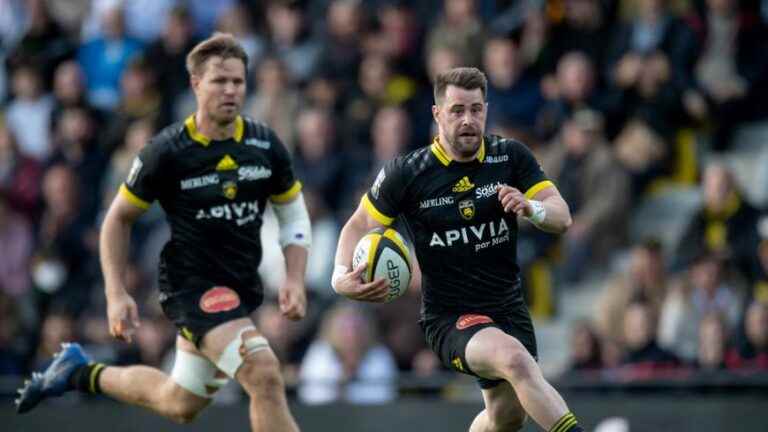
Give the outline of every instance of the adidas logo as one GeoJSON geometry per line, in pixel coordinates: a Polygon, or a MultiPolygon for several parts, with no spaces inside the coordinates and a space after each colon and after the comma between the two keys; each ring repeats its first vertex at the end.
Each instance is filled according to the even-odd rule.
{"type": "Polygon", "coordinates": [[[475,185],[471,182],[467,176],[464,176],[460,181],[455,184],[452,190],[454,192],[465,192],[475,187],[475,185]]]}
{"type": "Polygon", "coordinates": [[[227,154],[225,154],[223,158],[219,161],[216,167],[216,171],[224,171],[235,170],[239,168],[238,164],[234,160],[232,157],[227,154]]]}

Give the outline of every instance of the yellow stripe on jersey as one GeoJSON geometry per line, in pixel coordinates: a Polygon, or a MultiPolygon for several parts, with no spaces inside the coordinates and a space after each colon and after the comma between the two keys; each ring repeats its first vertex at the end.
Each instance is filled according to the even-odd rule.
{"type": "Polygon", "coordinates": [[[135,206],[146,211],[152,204],[140,198],[128,189],[125,184],[122,184],[119,190],[119,193],[135,206]]]}
{"type": "Polygon", "coordinates": [[[525,197],[528,199],[532,199],[537,193],[546,188],[551,186],[554,187],[554,183],[549,180],[545,180],[536,184],[530,188],[525,192],[525,197]]]}
{"type": "Polygon", "coordinates": [[[409,249],[407,248],[397,232],[393,229],[389,228],[383,234],[383,236],[389,239],[397,245],[400,250],[402,255],[404,255],[410,269],[409,249]]]}
{"type": "Polygon", "coordinates": [[[270,201],[274,203],[281,204],[289,202],[301,191],[302,185],[297,179],[292,186],[286,191],[282,193],[270,196],[270,201]]]}
{"type": "MultiPolygon", "coordinates": [[[[195,119],[195,113],[185,119],[185,126],[190,137],[190,138],[206,147],[210,144],[211,139],[203,134],[197,129],[195,119]]],[[[235,129],[233,134],[233,138],[237,143],[241,142],[244,134],[244,121],[242,117],[238,115],[235,120],[235,129]]]]}
{"type": "Polygon", "coordinates": [[[367,194],[364,194],[361,203],[366,210],[372,218],[383,225],[388,226],[393,222],[395,218],[387,216],[380,212],[373,204],[369,199],[367,194]]]}

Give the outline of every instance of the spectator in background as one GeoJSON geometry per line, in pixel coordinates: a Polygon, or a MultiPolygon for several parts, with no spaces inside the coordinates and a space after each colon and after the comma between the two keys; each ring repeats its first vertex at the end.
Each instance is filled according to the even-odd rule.
{"type": "Polygon", "coordinates": [[[86,76],[86,81],[88,89],[88,98],[91,104],[97,108],[107,110],[115,109],[120,101],[120,80],[126,67],[135,56],[141,53],[142,45],[138,40],[126,35],[125,31],[123,11],[121,5],[115,5],[102,12],[101,18],[103,22],[103,35],[84,42],[78,50],[77,58],[86,76]]]}
{"type": "Polygon", "coordinates": [[[56,149],[48,161],[48,165],[65,164],[76,171],[79,182],[78,189],[80,190],[79,207],[78,211],[84,220],[94,220],[101,206],[100,195],[100,187],[107,161],[106,156],[97,145],[95,137],[97,132],[96,123],[87,110],[80,107],[66,108],[62,113],[55,132],[54,138],[56,149]]]}
{"type": "MultiPolygon", "coordinates": [[[[15,44],[7,59],[12,69],[25,64],[34,65],[39,71],[42,82],[49,83],[55,68],[61,62],[72,55],[74,49],[58,22],[53,19],[49,10],[48,1],[44,0],[25,0],[27,23],[23,37],[15,44]]],[[[5,3],[2,7],[3,11],[0,15],[6,15],[6,8],[12,8],[5,3]]]]}
{"type": "Polygon", "coordinates": [[[265,49],[265,42],[261,36],[253,27],[248,7],[244,4],[235,4],[225,11],[217,18],[216,31],[230,33],[236,38],[243,48],[248,56],[249,64],[245,66],[247,71],[252,71],[258,60],[262,55],[265,49]]]}
{"type": "Polygon", "coordinates": [[[145,43],[149,43],[158,38],[162,32],[164,26],[172,10],[179,0],[133,0],[129,1],[119,0],[90,0],[89,11],[81,27],[80,38],[85,41],[103,37],[107,31],[102,16],[111,9],[118,7],[123,11],[126,34],[145,43]]]}
{"type": "Polygon", "coordinates": [[[15,211],[20,213],[30,222],[35,221],[39,210],[39,200],[40,194],[39,185],[42,174],[42,168],[40,162],[31,157],[25,155],[20,152],[13,132],[0,119],[0,191],[4,191],[6,205],[15,211]]]}
{"type": "Polygon", "coordinates": [[[701,182],[703,194],[703,205],[692,217],[682,236],[675,254],[676,261],[673,265],[675,269],[684,268],[701,250],[710,250],[722,254],[729,254],[739,273],[748,274],[753,263],[758,240],[757,225],[760,212],[747,202],[736,184],[732,174],[727,166],[720,162],[715,161],[708,164],[705,168],[701,182]]]}
{"type": "Polygon", "coordinates": [[[660,310],[666,295],[669,283],[665,270],[664,258],[661,244],[656,240],[650,240],[633,245],[630,254],[629,268],[620,271],[609,279],[596,305],[594,312],[596,326],[602,337],[614,340],[621,340],[622,323],[627,306],[632,302],[641,301],[648,303],[655,310],[660,310]]]}
{"type": "Polygon", "coordinates": [[[380,343],[370,316],[356,305],[344,302],[337,305],[324,316],[320,337],[311,344],[302,362],[299,374],[301,382],[298,391],[299,399],[306,404],[321,404],[335,402],[344,402],[356,404],[379,404],[393,401],[397,394],[396,387],[397,367],[391,352],[380,343]]]}
{"type": "Polygon", "coordinates": [[[699,325],[698,344],[697,357],[695,363],[696,368],[702,371],[709,372],[719,371],[725,369],[725,359],[728,341],[728,328],[722,315],[717,312],[710,312],[704,316],[699,325]]]}
{"type": "Polygon", "coordinates": [[[6,199],[6,193],[0,188],[0,257],[0,292],[18,298],[28,293],[30,285],[29,272],[31,255],[34,242],[30,223],[10,208],[6,199]]]}
{"type": "Polygon", "coordinates": [[[47,170],[42,181],[43,198],[45,206],[38,229],[31,273],[34,287],[37,291],[38,309],[40,316],[45,316],[49,306],[53,304],[69,313],[77,314],[87,306],[94,280],[92,272],[94,265],[95,238],[87,236],[91,232],[92,224],[80,212],[80,199],[79,178],[72,168],[63,164],[57,164],[47,170]]]}
{"type": "Polygon", "coordinates": [[[768,305],[754,300],[747,309],[744,319],[744,336],[739,345],[728,353],[726,360],[726,364],[729,369],[743,369],[768,371],[768,305]]]}
{"type": "Polygon", "coordinates": [[[300,94],[293,85],[292,79],[284,63],[276,56],[266,56],[261,59],[254,74],[255,83],[254,87],[256,91],[246,102],[244,112],[257,120],[270,125],[290,151],[295,145],[295,121],[302,103],[300,94]]]}
{"type": "Polygon", "coordinates": [[[569,373],[574,373],[595,372],[603,367],[600,337],[588,320],[580,320],[573,325],[570,340],[571,344],[570,349],[570,358],[568,370],[569,373]]]}
{"type": "Polygon", "coordinates": [[[488,88],[487,92],[488,108],[487,123],[492,127],[501,123],[507,124],[511,123],[519,126],[530,127],[535,124],[537,114],[544,102],[540,89],[539,80],[526,67],[520,55],[518,43],[509,37],[502,35],[492,35],[486,40],[483,51],[483,60],[484,68],[488,78],[488,88]]]}
{"type": "Polygon", "coordinates": [[[729,272],[729,268],[723,257],[711,252],[703,252],[694,262],[678,284],[671,289],[662,307],[659,329],[659,340],[661,345],[687,360],[693,360],[696,355],[700,322],[708,313],[715,312],[723,314],[728,328],[736,328],[742,304],[740,293],[729,272]]]}
{"type": "Polygon", "coordinates": [[[30,369],[35,370],[46,367],[53,360],[53,354],[57,353],[61,348],[62,343],[69,342],[77,339],[75,332],[76,325],[73,316],[66,311],[58,310],[54,310],[45,316],[40,328],[40,338],[30,369]]]}
{"type": "Polygon", "coordinates": [[[344,141],[354,150],[367,152],[371,138],[371,127],[374,115],[380,107],[397,102],[392,96],[390,84],[394,81],[392,66],[386,57],[375,54],[365,55],[359,67],[359,74],[354,86],[348,89],[346,105],[341,122],[344,141]]]}
{"type": "Polygon", "coordinates": [[[120,146],[118,146],[112,154],[103,176],[100,195],[104,209],[111,203],[121,184],[128,176],[132,162],[141,149],[147,144],[154,134],[154,124],[150,118],[143,118],[134,121],[127,127],[124,139],[120,146]]]}
{"type": "Polygon", "coordinates": [[[765,41],[768,36],[764,24],[760,22],[758,17],[743,7],[738,0],[705,0],[699,14],[692,14],[688,20],[698,37],[700,54],[695,64],[694,75],[697,87],[686,92],[683,101],[690,116],[699,120],[711,120],[716,124],[713,136],[713,149],[724,150],[728,148],[734,128],[741,123],[752,119],[757,112],[756,104],[761,104],[763,100],[755,91],[755,85],[768,71],[768,59],[765,55],[765,41]]]}
{"type": "Polygon", "coordinates": [[[186,55],[197,42],[193,36],[194,32],[192,20],[188,9],[178,6],[170,11],[160,37],[147,47],[145,56],[147,63],[151,66],[162,100],[162,109],[161,118],[177,121],[181,118],[174,118],[176,99],[186,92],[188,88],[188,73],[186,69],[186,55]]]}
{"type": "Polygon", "coordinates": [[[597,90],[597,78],[593,64],[589,57],[581,52],[574,51],[568,53],[561,58],[557,64],[556,74],[543,82],[544,96],[547,100],[538,112],[536,120],[536,133],[542,139],[551,140],[569,116],[581,109],[591,109],[601,112],[606,118],[606,135],[610,137],[615,131],[615,126],[610,125],[611,116],[615,107],[611,106],[608,97],[597,90]]]}
{"type": "Polygon", "coordinates": [[[768,216],[763,216],[758,224],[758,230],[760,238],[756,256],[752,269],[749,273],[750,293],[751,297],[764,304],[768,304],[768,216]]]}
{"type": "Polygon", "coordinates": [[[266,22],[269,33],[269,41],[268,52],[274,53],[284,64],[291,79],[301,83],[309,81],[318,70],[318,65],[321,60],[322,47],[316,38],[311,37],[309,20],[305,11],[305,1],[299,0],[282,1],[278,0],[270,0],[266,7],[266,22]]]}
{"type": "Polygon", "coordinates": [[[43,78],[37,68],[31,65],[20,65],[12,72],[12,90],[15,98],[9,103],[5,116],[7,127],[13,134],[17,141],[20,153],[40,161],[44,160],[51,152],[50,134],[51,114],[53,107],[53,99],[44,90],[43,78]]]}
{"type": "Polygon", "coordinates": [[[624,341],[626,351],[622,363],[622,368],[629,378],[639,379],[652,378],[659,372],[680,366],[680,361],[676,355],[660,347],[657,342],[656,336],[656,313],[648,304],[641,302],[633,302],[626,308],[624,323],[624,341]]]}
{"type": "Polygon", "coordinates": [[[22,337],[19,307],[18,303],[10,295],[6,294],[0,281],[0,378],[19,376],[26,372],[27,367],[24,360],[24,355],[26,338],[22,337]]]}
{"type": "Polygon", "coordinates": [[[481,64],[482,49],[484,37],[483,24],[477,12],[474,0],[443,0],[443,11],[437,22],[432,27],[427,36],[426,49],[430,51],[442,47],[448,47],[454,50],[460,55],[462,66],[477,66],[481,64]]]}
{"type": "Polygon", "coordinates": [[[565,282],[577,282],[591,263],[606,259],[608,253],[625,242],[629,192],[629,182],[627,176],[616,163],[605,143],[602,118],[599,113],[589,110],[582,110],[574,113],[564,125],[559,142],[553,143],[542,159],[542,165],[551,178],[558,184],[563,197],[569,205],[574,221],[564,237],[564,261],[562,265],[562,276],[565,282]]]}
{"type": "Polygon", "coordinates": [[[357,75],[362,56],[360,42],[361,36],[364,32],[365,11],[362,7],[361,2],[344,0],[332,0],[328,6],[325,18],[325,33],[318,68],[326,71],[338,79],[341,83],[354,82],[357,75]]]}
{"type": "Polygon", "coordinates": [[[83,108],[89,111],[96,121],[100,121],[103,113],[97,113],[90,105],[87,100],[84,78],[84,74],[79,64],[73,60],[67,60],[59,65],[56,69],[53,80],[53,91],[54,105],[51,116],[51,129],[55,130],[62,114],[67,108],[83,108]]]}

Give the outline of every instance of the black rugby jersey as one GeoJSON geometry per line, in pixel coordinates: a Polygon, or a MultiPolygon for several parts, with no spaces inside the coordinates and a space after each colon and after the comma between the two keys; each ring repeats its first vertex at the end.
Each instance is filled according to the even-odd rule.
{"type": "Polygon", "coordinates": [[[137,206],[146,209],[156,199],[166,213],[171,229],[171,237],[161,253],[161,265],[166,269],[171,291],[162,293],[170,296],[176,291],[188,289],[190,278],[201,279],[239,289],[251,289],[262,292],[257,270],[262,254],[260,235],[263,213],[268,199],[277,203],[289,202],[300,192],[301,185],[295,177],[288,152],[274,132],[263,124],[238,115],[234,137],[215,142],[197,131],[193,115],[186,120],[169,126],[153,137],[136,158],[127,179],[119,192],[137,206]]]}
{"type": "Polygon", "coordinates": [[[402,216],[412,232],[416,252],[423,275],[423,313],[427,319],[444,312],[463,312],[502,314],[509,308],[523,303],[516,260],[517,220],[515,214],[506,214],[497,198],[496,186],[504,184],[520,189],[529,199],[542,189],[552,185],[527,147],[517,141],[486,135],[474,161],[465,162],[453,161],[437,142],[390,161],[386,164],[363,199],[363,205],[372,217],[384,225],[390,225],[396,217],[402,216]]]}

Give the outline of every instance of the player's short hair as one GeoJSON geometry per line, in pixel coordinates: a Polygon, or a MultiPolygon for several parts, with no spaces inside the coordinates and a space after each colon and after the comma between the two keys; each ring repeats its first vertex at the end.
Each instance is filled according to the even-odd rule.
{"type": "Polygon", "coordinates": [[[437,75],[434,85],[434,98],[436,103],[440,103],[443,99],[445,95],[447,87],[451,85],[468,90],[481,89],[483,98],[485,101],[487,93],[487,79],[484,73],[475,67],[457,67],[437,75]]]}
{"type": "Polygon", "coordinates": [[[248,66],[248,58],[247,54],[242,46],[232,34],[217,32],[210,37],[200,42],[191,50],[186,59],[186,68],[190,75],[199,75],[203,72],[203,68],[208,60],[212,57],[220,57],[224,60],[231,58],[235,58],[239,59],[243,62],[244,66],[248,66]]]}

